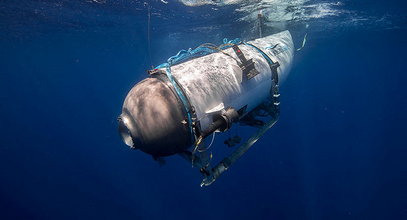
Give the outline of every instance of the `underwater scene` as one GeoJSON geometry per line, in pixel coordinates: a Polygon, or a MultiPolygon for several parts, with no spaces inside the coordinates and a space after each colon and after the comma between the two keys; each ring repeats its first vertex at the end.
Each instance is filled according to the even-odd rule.
{"type": "Polygon", "coordinates": [[[397,0],[149,0],[0,0],[0,219],[187,219],[191,220],[224,219],[407,219],[407,1],[397,0]]]}

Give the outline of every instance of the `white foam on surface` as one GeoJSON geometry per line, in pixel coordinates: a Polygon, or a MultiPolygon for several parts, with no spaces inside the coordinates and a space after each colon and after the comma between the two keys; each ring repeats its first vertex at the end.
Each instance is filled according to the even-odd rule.
{"type": "Polygon", "coordinates": [[[181,0],[179,1],[185,5],[190,6],[214,5],[218,6],[233,5],[238,5],[237,11],[245,15],[239,19],[241,20],[248,21],[256,21],[259,11],[261,11],[266,20],[272,22],[281,22],[297,20],[304,21],[312,19],[323,18],[329,16],[337,16],[346,11],[340,9],[342,2],[326,2],[316,3],[315,1],[307,0],[259,0],[255,1],[251,0],[181,0]]]}

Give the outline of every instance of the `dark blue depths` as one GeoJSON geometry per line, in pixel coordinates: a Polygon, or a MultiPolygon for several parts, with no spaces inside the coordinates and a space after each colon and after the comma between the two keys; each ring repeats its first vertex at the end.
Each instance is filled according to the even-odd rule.
{"type": "MultiPolygon", "coordinates": [[[[407,43],[406,29],[370,30],[345,29],[324,35],[322,30],[310,35],[305,48],[296,53],[292,71],[282,86],[282,111],[280,121],[252,149],[215,183],[207,188],[199,188],[200,174],[179,157],[168,158],[166,166],[160,167],[147,154],[127,149],[117,135],[116,122],[124,97],[133,84],[146,76],[144,72],[151,65],[148,56],[146,22],[140,22],[130,30],[109,27],[107,32],[90,30],[53,32],[41,30],[41,34],[15,34],[11,37],[3,37],[0,43],[0,114],[0,219],[407,219],[407,176],[406,151],[407,94],[405,87],[407,80],[405,66],[407,43]]],[[[178,50],[206,42],[212,37],[203,33],[182,33],[176,39],[168,40],[167,35],[155,35],[152,47],[154,65],[159,64],[178,50]]],[[[221,139],[217,139],[213,152],[224,147],[221,139]]],[[[223,33],[234,38],[240,32],[223,33]]],[[[246,128],[239,128],[241,133],[252,131],[246,128]]],[[[302,39],[296,38],[297,45],[302,39]]]]}

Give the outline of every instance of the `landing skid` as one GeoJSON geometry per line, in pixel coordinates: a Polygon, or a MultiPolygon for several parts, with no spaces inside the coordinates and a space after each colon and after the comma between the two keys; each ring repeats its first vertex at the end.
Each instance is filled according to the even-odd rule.
{"type": "Polygon", "coordinates": [[[192,154],[191,152],[187,151],[178,154],[185,159],[191,162],[194,167],[197,167],[204,176],[204,177],[201,183],[201,187],[208,186],[221,176],[221,174],[227,170],[245,153],[256,143],[258,139],[264,135],[266,131],[273,127],[278,120],[278,114],[276,114],[271,120],[266,123],[261,127],[244,143],[237,148],[230,156],[226,157],[213,168],[211,168],[210,161],[207,160],[208,155],[202,155],[192,154]]]}

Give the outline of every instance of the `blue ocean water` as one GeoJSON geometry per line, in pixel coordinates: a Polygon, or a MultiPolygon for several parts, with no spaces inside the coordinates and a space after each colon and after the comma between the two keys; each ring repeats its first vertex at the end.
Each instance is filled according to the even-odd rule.
{"type": "MultiPolygon", "coordinates": [[[[404,1],[253,1],[207,1],[55,0],[2,0],[0,6],[0,219],[407,219],[407,94],[406,89],[407,7],[404,1]],[[279,122],[212,186],[200,188],[201,174],[178,156],[168,157],[166,165],[161,167],[147,154],[129,149],[122,142],[117,131],[117,120],[125,96],[134,84],[147,76],[145,70],[161,63],[179,51],[207,42],[221,44],[223,37],[249,39],[258,37],[256,15],[261,12],[265,15],[264,34],[270,34],[287,29],[291,31],[296,47],[300,47],[307,33],[306,43],[303,49],[295,53],[293,66],[288,78],[281,86],[281,116],[279,122]]],[[[215,157],[217,151],[226,151],[220,136],[212,148],[215,157]]],[[[238,132],[244,133],[254,131],[242,126],[238,132]]]]}

